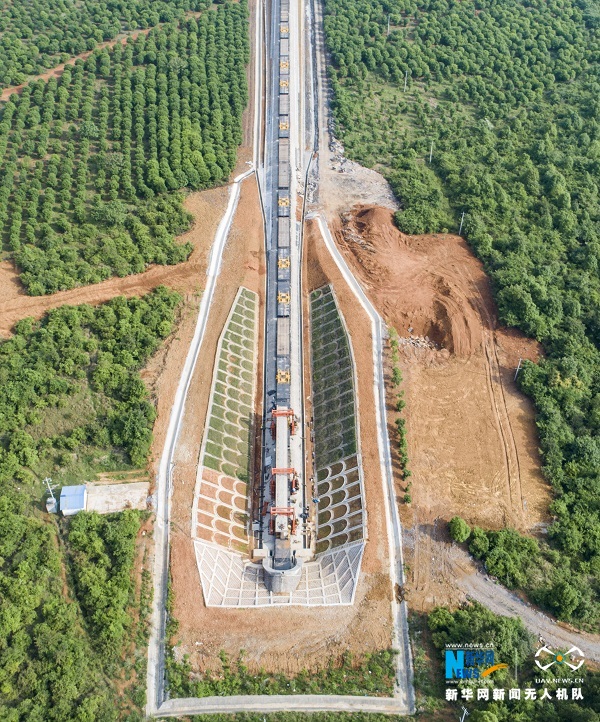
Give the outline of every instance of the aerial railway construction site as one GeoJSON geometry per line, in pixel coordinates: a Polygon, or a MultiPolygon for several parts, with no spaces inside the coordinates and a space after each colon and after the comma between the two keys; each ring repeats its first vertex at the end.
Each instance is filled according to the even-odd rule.
{"type": "MultiPolygon", "coordinates": [[[[154,567],[156,584],[165,589],[169,545],[175,617],[181,622],[182,649],[196,671],[215,670],[221,650],[236,656],[243,649],[251,666],[292,673],[337,663],[348,650],[359,657],[392,647],[396,652],[394,696],[355,698],[349,708],[398,713],[412,710],[411,679],[405,611],[396,594],[402,574],[399,528],[386,452],[385,409],[375,412],[382,351],[358,368],[353,347],[358,316],[361,320],[360,338],[373,336],[371,313],[333,261],[314,255],[314,239],[304,248],[307,171],[317,169],[316,109],[311,24],[305,24],[306,6],[295,0],[272,0],[256,7],[254,177],[248,172],[238,178],[211,253],[208,286],[202,301],[196,334],[180,383],[180,400],[171,415],[172,439],[167,441],[159,475],[159,530],[164,529],[165,560],[154,567]],[[244,240],[231,230],[239,189],[257,183],[264,244],[256,273],[244,240]],[[192,405],[199,372],[205,380],[205,416],[192,415],[184,404],[192,405]],[[198,447],[183,450],[177,435],[193,424],[198,447]],[[228,270],[233,247],[237,249],[236,274],[228,270]],[[235,286],[228,279],[231,274],[242,282],[235,286]]],[[[166,617],[156,602],[149,668],[149,709],[153,714],[184,712],[177,700],[168,700],[166,617]]],[[[198,713],[209,710],[209,700],[198,700],[184,710],[198,713]]],[[[315,709],[336,709],[335,695],[316,703],[315,709]]],[[[288,710],[291,699],[276,708],[288,710]]]]}
{"type": "Polygon", "coordinates": [[[296,165],[290,151],[292,139],[299,135],[290,115],[290,89],[295,87],[290,65],[290,0],[272,4],[275,62],[267,63],[268,86],[273,90],[266,106],[263,196],[265,218],[266,278],[262,435],[259,473],[250,482],[247,469],[235,464],[236,454],[251,459],[252,381],[255,375],[256,300],[246,288],[239,291],[221,338],[196,486],[193,533],[205,604],[209,606],[240,607],[299,604],[311,606],[353,604],[365,540],[362,465],[359,450],[351,344],[331,288],[316,291],[311,298],[311,326],[313,418],[307,425],[304,412],[302,340],[296,329],[302,328],[300,278],[301,238],[293,193],[296,165]],[[305,459],[305,429],[310,431],[315,452],[310,460],[305,459]],[[246,493],[249,481],[254,493],[246,493]]]}

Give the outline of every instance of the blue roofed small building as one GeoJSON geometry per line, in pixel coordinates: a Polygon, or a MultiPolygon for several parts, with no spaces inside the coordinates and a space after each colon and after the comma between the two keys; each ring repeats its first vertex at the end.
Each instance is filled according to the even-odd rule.
{"type": "Polygon", "coordinates": [[[75,486],[66,486],[62,487],[60,497],[60,511],[65,516],[73,515],[86,509],[87,493],[86,485],[79,485],[75,486]]]}
{"type": "Polygon", "coordinates": [[[153,507],[153,498],[149,496],[149,489],[150,485],[148,481],[136,481],[120,483],[110,483],[103,482],[88,482],[82,485],[66,486],[62,487],[59,502],[59,509],[63,516],[71,516],[83,511],[96,512],[102,514],[114,513],[129,509],[146,510],[153,507]]]}

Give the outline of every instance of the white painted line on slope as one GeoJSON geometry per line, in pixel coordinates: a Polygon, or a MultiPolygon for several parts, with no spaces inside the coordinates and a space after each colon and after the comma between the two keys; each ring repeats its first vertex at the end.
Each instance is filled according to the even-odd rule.
{"type": "Polygon", "coordinates": [[[236,177],[230,189],[230,195],[225,213],[217,229],[210,256],[207,274],[207,282],[200,306],[197,323],[174,399],[158,471],[156,497],[156,519],[154,528],[155,554],[153,577],[154,595],[153,599],[148,657],[147,684],[147,714],[152,715],[163,698],[164,670],[164,637],[166,614],[166,592],[168,576],[170,499],[172,491],[172,480],[173,460],[185,408],[185,402],[206,328],[208,315],[221,265],[222,255],[238,201],[241,182],[255,171],[250,170],[236,177]]]}
{"type": "Polygon", "coordinates": [[[387,430],[385,387],[383,368],[383,340],[386,334],[383,321],[352,273],[332,237],[325,219],[317,215],[317,221],[325,243],[339,270],[348,285],[371,320],[373,340],[374,394],[378,445],[382,478],[384,486],[384,498],[387,526],[392,533],[393,537],[388,534],[388,541],[390,557],[391,579],[394,591],[392,606],[394,620],[393,633],[393,644],[398,650],[396,685],[395,695],[401,699],[404,706],[414,713],[414,695],[411,652],[408,634],[407,607],[405,602],[397,603],[395,594],[396,584],[404,584],[403,556],[401,526],[396,503],[391,455],[387,430]]]}
{"type": "Polygon", "coordinates": [[[258,167],[258,162],[260,143],[260,128],[262,115],[261,111],[262,105],[262,63],[261,40],[262,6],[261,2],[257,1],[256,6],[257,9],[255,19],[255,71],[254,94],[254,115],[253,138],[253,160],[255,167],[258,167]]]}

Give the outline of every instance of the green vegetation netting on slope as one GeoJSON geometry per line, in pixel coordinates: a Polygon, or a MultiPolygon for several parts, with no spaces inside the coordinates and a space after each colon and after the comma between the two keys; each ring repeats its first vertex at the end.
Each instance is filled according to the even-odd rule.
{"type": "Polygon", "coordinates": [[[100,51],[66,69],[60,78],[30,83],[20,95],[12,95],[0,113],[0,232],[4,248],[13,256],[29,294],[39,295],[142,271],[151,263],[172,264],[186,260],[192,246],[177,244],[173,236],[188,228],[191,218],[183,209],[179,188],[201,189],[225,181],[235,165],[241,136],[241,116],[247,100],[246,65],[249,53],[246,4],[221,5],[198,18],[170,24],[126,44],[100,51]]]}
{"type": "Polygon", "coordinates": [[[356,408],[354,386],[354,372],[352,354],[349,339],[331,287],[326,286],[311,293],[311,364],[315,433],[315,455],[317,471],[357,453],[356,408]]]}
{"type": "MultiPolygon", "coordinates": [[[[561,580],[575,589],[580,603],[556,610],[561,617],[593,626],[600,620],[598,585],[600,566],[600,208],[600,25],[591,3],[556,0],[535,2],[478,0],[473,2],[394,0],[385,3],[362,0],[326,0],[325,27],[333,64],[330,72],[335,92],[335,112],[340,132],[350,155],[367,164],[381,167],[401,199],[398,226],[406,232],[434,232],[456,227],[464,210],[466,235],[492,279],[502,321],[542,341],[548,357],[538,365],[526,363],[519,379],[523,389],[534,399],[546,475],[557,494],[550,511],[557,519],[548,532],[562,559],[561,580]],[[433,163],[427,163],[433,141],[433,163]]],[[[540,582],[538,598],[551,597],[556,578],[540,582]]]]}
{"type": "Polygon", "coordinates": [[[117,3],[104,1],[94,2],[77,2],[73,0],[12,0],[2,3],[0,17],[0,87],[15,85],[25,82],[26,76],[39,74],[74,55],[94,49],[99,42],[110,40],[122,31],[151,27],[161,22],[168,22],[183,16],[185,12],[202,10],[209,4],[204,0],[147,0],[143,2],[126,0],[117,3]]]}
{"type": "Polygon", "coordinates": [[[362,468],[357,432],[358,412],[355,394],[355,371],[350,339],[332,287],[326,286],[310,292],[310,307],[311,394],[314,420],[314,456],[316,476],[317,510],[317,537],[316,552],[320,554],[350,543],[365,539],[365,520],[363,495],[362,468]]]}
{"type": "Polygon", "coordinates": [[[258,295],[242,286],[238,292],[218,345],[210,402],[203,449],[202,464],[208,468],[249,484],[252,441],[251,435],[254,422],[253,402],[257,360],[258,295]]]}

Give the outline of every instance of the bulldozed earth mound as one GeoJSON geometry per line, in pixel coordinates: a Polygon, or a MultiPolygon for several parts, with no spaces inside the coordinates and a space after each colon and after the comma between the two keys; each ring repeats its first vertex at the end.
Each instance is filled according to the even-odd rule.
{"type": "MultiPolygon", "coordinates": [[[[467,358],[481,343],[481,315],[473,298],[474,290],[467,285],[460,269],[465,263],[472,266],[475,260],[463,239],[453,235],[408,236],[400,232],[393,224],[393,210],[375,206],[359,206],[343,215],[336,229],[338,238],[348,255],[352,256],[357,274],[386,321],[396,329],[401,337],[423,339],[431,348],[448,351],[441,358],[448,358],[448,353],[467,358]]],[[[491,311],[491,296],[482,298],[491,311]]]]}
{"type": "MultiPolygon", "coordinates": [[[[399,337],[399,364],[404,378],[403,385],[411,486],[397,475],[397,499],[402,500],[406,492],[412,497],[411,503],[400,504],[404,531],[408,602],[413,608],[427,610],[438,604],[452,604],[460,600],[460,578],[470,572],[454,563],[446,522],[456,514],[487,529],[508,526],[537,533],[545,528],[550,491],[541,474],[533,405],[518,389],[513,379],[520,359],[538,360],[542,352],[538,344],[518,332],[499,326],[489,280],[463,238],[450,234],[407,236],[394,227],[392,210],[373,205],[356,206],[331,224],[339,245],[358,280],[386,322],[397,330],[399,337]]],[[[390,381],[388,400],[389,431],[393,453],[396,447],[395,410],[396,392],[390,381]]],[[[390,358],[386,359],[387,373],[391,376],[390,358]]],[[[393,466],[400,471],[397,455],[393,466]]]]}

